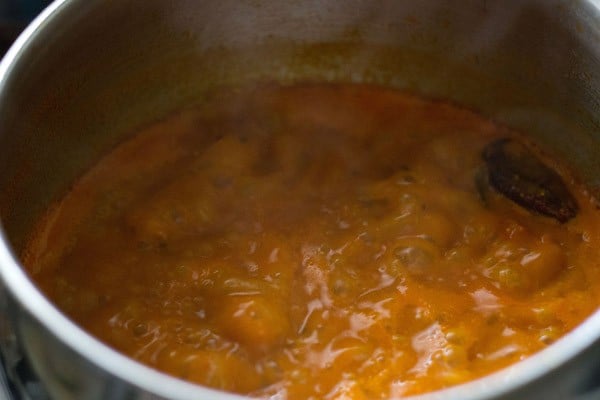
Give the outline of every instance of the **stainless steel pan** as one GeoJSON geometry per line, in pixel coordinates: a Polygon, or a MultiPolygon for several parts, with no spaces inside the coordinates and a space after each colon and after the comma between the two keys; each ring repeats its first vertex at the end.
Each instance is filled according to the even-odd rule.
{"type": "MultiPolygon", "coordinates": [[[[141,365],[113,351],[71,323],[37,291],[19,265],[18,257],[27,233],[45,208],[67,190],[70,183],[103,154],[135,129],[191,102],[201,100],[206,88],[255,80],[298,81],[349,81],[378,83],[460,103],[531,134],[559,156],[565,156],[594,193],[600,190],[600,2],[591,0],[509,0],[505,1],[379,0],[203,0],[59,0],[52,4],[15,43],[0,65],[0,213],[4,234],[0,247],[0,276],[4,285],[0,331],[4,356],[11,364],[24,357],[44,384],[46,392],[57,399],[228,399],[241,398],[180,381],[141,365]]],[[[598,312],[561,340],[535,356],[491,376],[447,390],[425,395],[422,399],[531,399],[600,398],[600,316],[598,312]]]]}

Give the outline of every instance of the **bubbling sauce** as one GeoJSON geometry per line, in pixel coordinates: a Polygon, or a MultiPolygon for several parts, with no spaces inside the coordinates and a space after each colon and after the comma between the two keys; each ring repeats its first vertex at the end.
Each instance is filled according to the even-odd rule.
{"type": "Polygon", "coordinates": [[[101,341],[136,360],[182,379],[232,392],[289,399],[375,399],[406,396],[441,389],[481,377],[516,362],[544,348],[582,322],[598,307],[600,219],[590,196],[568,174],[564,165],[545,157],[517,134],[468,111],[443,102],[426,100],[389,89],[365,85],[304,84],[292,86],[262,85],[250,88],[214,91],[201,104],[148,127],[115,149],[75,183],[71,191],[46,213],[22,257],[33,280],[60,310],[101,341]],[[504,137],[523,143],[561,176],[580,208],[576,217],[565,223],[527,211],[489,187],[482,192],[478,179],[483,165],[482,152],[487,144],[504,137]]]}

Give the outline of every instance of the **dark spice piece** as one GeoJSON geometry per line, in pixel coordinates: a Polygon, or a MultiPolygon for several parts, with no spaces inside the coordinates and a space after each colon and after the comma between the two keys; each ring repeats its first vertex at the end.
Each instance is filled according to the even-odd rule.
{"type": "Polygon", "coordinates": [[[554,218],[563,224],[575,216],[579,209],[576,201],[569,191],[559,175],[540,161],[532,152],[523,145],[512,139],[504,138],[490,143],[484,148],[482,156],[487,166],[490,184],[501,194],[530,211],[554,218]]]}

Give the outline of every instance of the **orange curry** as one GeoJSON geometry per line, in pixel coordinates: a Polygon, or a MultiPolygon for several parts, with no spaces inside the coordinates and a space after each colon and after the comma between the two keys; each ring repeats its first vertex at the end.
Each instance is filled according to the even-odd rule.
{"type": "Polygon", "coordinates": [[[308,84],[289,86],[268,85],[215,91],[196,106],[148,127],[107,155],[75,184],[70,192],[45,215],[22,257],[33,280],[63,312],[103,342],[134,359],[179,378],[232,392],[292,399],[377,399],[432,391],[481,377],[542,350],[581,322],[597,308],[600,290],[600,220],[592,198],[557,161],[551,160],[513,132],[474,113],[443,102],[426,100],[386,88],[363,85],[308,84]],[[560,175],[579,206],[577,216],[563,223],[521,207],[478,178],[484,166],[481,153],[487,144],[502,137],[519,141],[560,175]]]}

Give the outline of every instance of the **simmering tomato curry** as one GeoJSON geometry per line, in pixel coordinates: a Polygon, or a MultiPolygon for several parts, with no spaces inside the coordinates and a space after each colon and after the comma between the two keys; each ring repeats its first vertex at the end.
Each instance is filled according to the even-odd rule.
{"type": "Polygon", "coordinates": [[[70,192],[49,211],[33,235],[22,258],[32,278],[59,309],[100,340],[138,361],[177,377],[227,391],[289,399],[376,399],[434,391],[486,375],[543,349],[580,323],[597,308],[600,290],[600,220],[592,197],[569,175],[564,165],[548,158],[521,136],[472,112],[443,102],[426,100],[385,88],[365,85],[301,84],[290,86],[267,85],[215,91],[196,106],[150,126],[115,149],[75,183],[70,192]],[[534,168],[539,168],[555,182],[526,182],[534,187],[520,187],[534,168]],[[508,147],[515,147],[524,170],[512,166],[508,147]]]}

